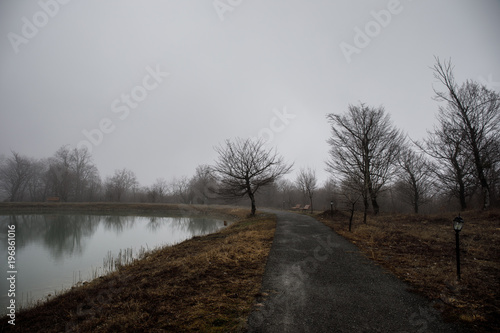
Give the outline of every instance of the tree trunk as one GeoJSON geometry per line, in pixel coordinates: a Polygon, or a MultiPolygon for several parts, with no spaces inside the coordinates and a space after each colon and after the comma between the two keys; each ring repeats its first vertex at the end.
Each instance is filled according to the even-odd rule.
{"type": "Polygon", "coordinates": [[[490,193],[489,186],[487,183],[486,186],[483,186],[483,209],[485,210],[489,208],[490,206],[490,198],[491,194],[490,193]]]}
{"type": "Polygon", "coordinates": [[[459,198],[460,202],[461,210],[465,210],[467,208],[465,192],[465,186],[463,182],[459,182],[459,198]]]}
{"type": "Polygon", "coordinates": [[[484,210],[489,208],[490,206],[490,191],[488,181],[485,176],[484,174],[484,170],[480,162],[476,162],[476,168],[478,173],[478,177],[481,185],[483,197],[483,207],[482,207],[484,210]]]}
{"type": "Polygon", "coordinates": [[[413,197],[414,205],[414,213],[417,214],[418,214],[419,206],[419,202],[420,198],[419,197],[419,193],[416,184],[414,184],[414,199],[413,197]]]}
{"type": "Polygon", "coordinates": [[[380,210],[378,203],[375,196],[372,196],[371,200],[375,216],[376,214],[377,216],[380,210]]]}
{"type": "Polygon", "coordinates": [[[369,187],[369,193],[375,216],[376,215],[379,213],[380,209],[376,198],[376,194],[375,194],[370,180],[369,187]]]}
{"type": "Polygon", "coordinates": [[[366,192],[363,198],[364,203],[364,207],[363,222],[365,225],[367,222],[367,213],[369,205],[369,204],[366,192]]]}
{"type": "Polygon", "coordinates": [[[351,212],[350,218],[349,221],[349,232],[351,232],[352,223],[355,207],[355,203],[352,203],[351,212]]]}
{"type": "Polygon", "coordinates": [[[480,149],[478,144],[479,140],[477,133],[469,118],[468,114],[467,114],[462,107],[461,109],[469,134],[469,139],[473,154],[475,167],[477,172],[477,176],[481,186],[483,195],[483,209],[488,209],[490,205],[490,193],[489,186],[486,176],[485,178],[484,167],[483,156],[481,156],[480,149]]]}
{"type": "Polygon", "coordinates": [[[369,164],[367,161],[365,164],[366,171],[365,172],[366,189],[368,190],[367,197],[369,194],[375,216],[379,213],[379,206],[376,199],[376,194],[373,188],[373,186],[370,173],[369,172],[369,164]]]}
{"type": "Polygon", "coordinates": [[[255,216],[256,211],[256,207],[254,194],[250,192],[248,195],[249,195],[251,202],[251,216],[255,216]]]}
{"type": "Polygon", "coordinates": [[[467,207],[466,203],[465,184],[463,175],[462,170],[459,168],[457,159],[455,158],[454,157],[452,161],[456,171],[456,180],[458,184],[459,188],[459,198],[461,209],[461,210],[465,210],[467,207]]]}

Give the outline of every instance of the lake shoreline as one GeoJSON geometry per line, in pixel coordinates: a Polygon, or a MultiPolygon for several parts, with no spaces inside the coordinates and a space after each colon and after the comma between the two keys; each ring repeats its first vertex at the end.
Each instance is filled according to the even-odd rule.
{"type": "Polygon", "coordinates": [[[22,214],[69,212],[95,214],[111,213],[114,215],[155,216],[162,216],[165,214],[176,213],[182,216],[196,216],[201,215],[210,217],[219,215],[228,219],[239,217],[228,212],[227,206],[221,205],[202,205],[180,204],[154,203],[132,203],[100,202],[64,203],[42,202],[17,202],[15,203],[0,203],[0,215],[17,214],[22,214]]]}
{"type": "Polygon", "coordinates": [[[216,218],[196,213],[186,213],[182,211],[164,210],[154,213],[141,211],[81,210],[56,209],[58,210],[34,210],[0,214],[0,230],[6,230],[10,227],[17,231],[10,247],[4,239],[0,239],[1,248],[7,249],[14,254],[10,270],[15,274],[17,291],[9,292],[7,296],[3,291],[14,288],[7,288],[5,280],[0,282],[0,316],[4,315],[9,301],[15,297],[17,309],[28,307],[74,286],[79,282],[89,281],[113,271],[119,266],[127,264],[154,249],[176,244],[196,236],[201,236],[219,231],[224,225],[225,216],[216,218]]]}
{"type": "Polygon", "coordinates": [[[233,329],[244,326],[246,318],[252,307],[260,286],[262,276],[274,233],[275,219],[272,214],[262,214],[247,219],[248,209],[222,206],[147,204],[69,204],[65,203],[17,204],[0,204],[0,214],[19,213],[49,213],[80,210],[86,213],[92,211],[142,215],[146,213],[160,214],[164,211],[176,211],[184,216],[218,216],[236,222],[218,232],[204,236],[198,236],[175,245],[153,251],[141,259],[112,273],[70,290],[36,307],[20,311],[16,315],[16,325],[7,325],[8,317],[3,317],[0,325],[1,331],[46,331],[77,330],[85,332],[103,328],[103,321],[108,329],[131,327],[140,331],[147,329],[186,330],[198,329],[205,330],[211,327],[233,329]],[[157,301],[152,302],[151,294],[162,294],[160,312],[157,301]],[[149,318],[146,322],[133,320],[135,315],[149,318]]]}

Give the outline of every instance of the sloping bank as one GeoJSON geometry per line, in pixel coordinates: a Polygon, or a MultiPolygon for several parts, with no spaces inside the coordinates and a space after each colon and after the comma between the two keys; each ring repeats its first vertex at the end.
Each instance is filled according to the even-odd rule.
{"type": "Polygon", "coordinates": [[[258,214],[253,218],[245,217],[249,210],[222,206],[150,205],[84,204],[40,204],[15,207],[10,204],[1,204],[0,213],[21,209],[25,212],[37,212],[54,209],[96,211],[111,210],[137,214],[169,212],[176,211],[181,215],[204,215],[222,217],[235,221],[232,225],[214,234],[193,238],[184,242],[149,253],[146,257],[83,286],[71,290],[43,304],[16,314],[16,326],[8,325],[8,317],[1,318],[0,331],[11,332],[102,332],[124,331],[145,332],[180,331],[236,331],[244,328],[256,296],[260,289],[266,262],[274,235],[276,219],[272,214],[258,214]]]}

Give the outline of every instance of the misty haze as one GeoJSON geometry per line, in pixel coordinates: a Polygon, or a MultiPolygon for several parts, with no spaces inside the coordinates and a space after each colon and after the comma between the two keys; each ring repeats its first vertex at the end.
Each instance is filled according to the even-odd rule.
{"type": "Polygon", "coordinates": [[[498,253],[500,210],[500,1],[411,0],[266,2],[235,0],[188,1],[39,0],[0,2],[0,243],[6,280],[0,284],[1,313],[8,315],[0,330],[65,331],[260,331],[475,331],[499,329],[500,307],[496,298],[500,268],[498,253]],[[402,285],[384,280],[372,260],[412,287],[423,298],[415,301],[402,285]],[[131,248],[142,253],[106,270],[106,265],[131,248]],[[19,308],[30,299],[48,301],[23,313],[19,308]],[[344,290],[338,286],[351,281],[361,282],[344,290]],[[37,310],[55,323],[41,321],[37,310]],[[362,252],[371,262],[350,254],[362,252]],[[419,308],[429,309],[431,315],[423,316],[419,308]]]}

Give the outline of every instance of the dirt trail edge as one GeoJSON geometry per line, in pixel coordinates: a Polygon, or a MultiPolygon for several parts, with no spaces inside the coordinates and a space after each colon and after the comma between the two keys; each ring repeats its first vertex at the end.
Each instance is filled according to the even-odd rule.
{"type": "Polygon", "coordinates": [[[438,311],[432,308],[427,300],[408,291],[408,285],[393,276],[362,255],[355,246],[312,217],[293,213],[272,211],[278,218],[274,241],[268,259],[263,281],[261,302],[248,318],[248,332],[468,332],[465,328],[443,322],[438,311]]]}

